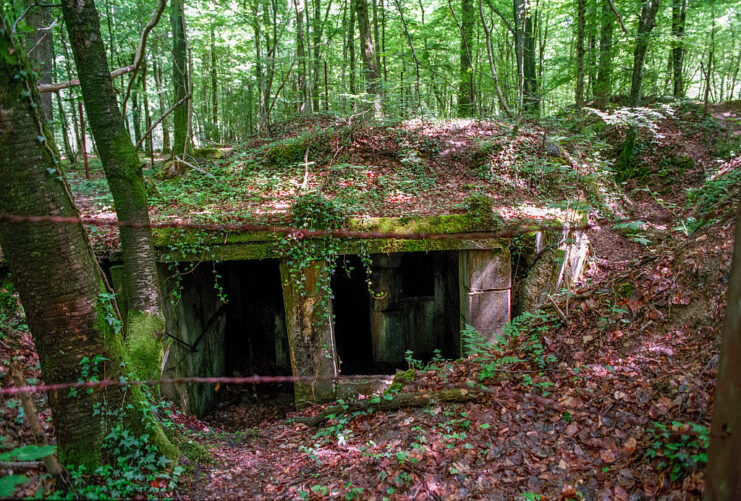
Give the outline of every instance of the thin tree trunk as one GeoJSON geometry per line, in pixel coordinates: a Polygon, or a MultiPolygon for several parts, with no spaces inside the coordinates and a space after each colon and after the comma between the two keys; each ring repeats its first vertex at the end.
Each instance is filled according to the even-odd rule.
{"type": "Polygon", "coordinates": [[[83,160],[85,175],[86,179],[90,179],[90,174],[87,151],[86,146],[86,133],[84,115],[83,102],[78,102],[80,124],[80,128],[79,135],[81,139],[80,144],[80,148],[83,160]]]}
{"type": "MultiPolygon", "coordinates": [[[[350,64],[349,82],[350,88],[350,93],[354,96],[358,93],[355,84],[355,68],[356,64],[355,45],[355,13],[354,0],[348,0],[350,4],[349,7],[349,20],[348,41],[348,45],[350,64]]],[[[355,106],[356,99],[353,98],[353,109],[355,106]]]]}
{"type": "MultiPolygon", "coordinates": [[[[126,131],[109,74],[104,45],[100,33],[98,13],[92,0],[64,0],[62,5],[65,22],[68,29],[83,94],[85,107],[92,132],[113,198],[118,220],[149,225],[148,205],[144,181],[137,152],[126,131]]],[[[136,376],[147,380],[160,377],[160,363],[164,348],[164,321],[161,314],[159,283],[151,232],[149,226],[142,228],[120,228],[121,249],[124,263],[125,279],[129,310],[126,316],[126,352],[131,360],[131,368],[136,376]]]]}
{"type": "MultiPolygon", "coordinates": [[[[162,69],[160,65],[157,64],[158,58],[154,56],[153,61],[153,74],[155,79],[155,83],[157,87],[158,101],[160,113],[160,116],[164,116],[166,112],[166,91],[163,85],[162,69]]],[[[169,120],[165,118],[161,120],[162,138],[162,153],[169,153],[171,149],[170,144],[170,137],[168,124],[169,120]]]]}
{"type": "Polygon", "coordinates": [[[577,23],[576,46],[576,76],[575,105],[577,113],[580,117],[584,106],[584,51],[585,24],[586,6],[586,0],[577,0],[577,23]]]}
{"type": "Polygon", "coordinates": [[[299,112],[302,113],[306,111],[308,102],[308,96],[306,80],[306,60],[304,44],[304,5],[302,0],[293,0],[296,16],[296,39],[298,66],[297,76],[298,90],[300,97],[299,112]]]}
{"type": "Polygon", "coordinates": [[[376,119],[382,118],[382,104],[379,77],[376,61],[375,49],[369,23],[368,6],[367,0],[354,0],[361,42],[361,53],[365,70],[366,88],[366,92],[373,97],[373,105],[374,115],[376,119]]]}
{"type": "Polygon", "coordinates": [[[461,0],[461,30],[459,72],[458,105],[458,116],[463,117],[468,117],[472,115],[474,108],[473,77],[472,47],[474,19],[474,13],[473,0],[461,0]]]}
{"type": "Polygon", "coordinates": [[[215,35],[213,25],[210,31],[210,49],[211,65],[210,70],[212,101],[212,122],[211,131],[212,129],[211,140],[212,140],[218,143],[220,140],[219,134],[218,113],[218,95],[217,62],[215,44],[215,35]]]}
{"type": "Polygon", "coordinates": [[[602,0],[602,6],[599,52],[597,80],[595,87],[595,96],[596,106],[601,109],[607,108],[609,101],[611,84],[612,62],[612,38],[615,24],[610,6],[609,5],[609,0],[602,0]]]}
{"type": "Polygon", "coordinates": [[[403,28],[415,62],[415,75],[416,77],[415,86],[417,101],[417,111],[421,110],[420,73],[420,64],[408,29],[403,14],[403,8],[398,0],[396,0],[396,4],[402,23],[403,28]]]}
{"type": "Polygon", "coordinates": [[[644,63],[646,54],[648,47],[650,34],[656,24],[655,22],[660,0],[646,0],[643,4],[636,37],[630,95],[630,107],[636,107],[640,105],[644,63]]]}
{"type": "Polygon", "coordinates": [[[671,52],[671,57],[673,69],[673,94],[675,98],[679,98],[684,97],[683,70],[684,54],[684,37],[686,14],[688,0],[673,0],[672,7],[672,32],[673,40],[671,52]]]}
{"type": "MultiPolygon", "coordinates": [[[[178,104],[188,93],[189,84],[188,63],[186,48],[185,29],[183,11],[183,0],[171,0],[171,11],[170,16],[173,41],[173,85],[174,91],[173,102],[178,104]]],[[[172,152],[173,156],[181,156],[186,149],[189,126],[188,120],[189,108],[189,101],[177,107],[173,113],[173,139],[172,152]]]]}
{"type": "Polygon", "coordinates": [[[491,40],[491,34],[486,22],[483,10],[483,0],[479,0],[478,5],[480,18],[482,23],[482,27],[484,31],[490,70],[496,91],[500,107],[508,117],[512,117],[513,114],[504,97],[499,84],[499,80],[494,61],[491,40]]]}

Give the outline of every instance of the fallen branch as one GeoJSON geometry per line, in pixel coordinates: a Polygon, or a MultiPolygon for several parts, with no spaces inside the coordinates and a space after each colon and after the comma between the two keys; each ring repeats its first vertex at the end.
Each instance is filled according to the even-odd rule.
{"type": "MultiPolygon", "coordinates": [[[[39,93],[53,92],[57,92],[64,89],[80,85],[79,79],[72,80],[51,84],[40,84],[37,86],[39,93]]],[[[134,70],[134,65],[129,65],[115,70],[110,73],[111,79],[129,73],[134,70]]]]}
{"type": "MultiPolygon", "coordinates": [[[[42,446],[49,445],[44,432],[39,422],[37,410],[35,405],[29,393],[23,392],[19,395],[28,425],[31,430],[37,446],[42,446]]],[[[57,459],[56,452],[41,459],[41,461],[52,476],[60,478],[63,474],[64,470],[57,459]]],[[[10,366],[9,372],[15,386],[20,388],[26,385],[26,382],[23,370],[16,362],[10,366]]]]}
{"type": "Polygon", "coordinates": [[[40,461],[20,461],[16,462],[2,461],[0,464],[0,468],[5,469],[26,469],[39,468],[45,465],[40,461]]]}
{"type": "Polygon", "coordinates": [[[421,407],[431,404],[442,402],[464,402],[478,399],[487,392],[483,389],[477,388],[455,388],[447,390],[418,392],[410,393],[401,393],[394,396],[391,400],[372,398],[355,401],[347,405],[339,405],[330,407],[315,417],[298,417],[290,419],[289,421],[315,426],[337,415],[371,409],[381,411],[389,411],[413,407],[421,407]]]}
{"type": "Polygon", "coordinates": [[[142,136],[139,141],[137,141],[136,146],[137,150],[143,142],[162,121],[179,106],[185,102],[185,101],[191,97],[189,93],[163,113],[148,129],[142,136]]]}
{"type": "Polygon", "coordinates": [[[192,169],[200,172],[204,174],[212,177],[215,179],[217,179],[215,175],[203,169],[188,162],[182,158],[180,157],[175,156],[174,159],[177,162],[179,162],[188,167],[192,169]]]}

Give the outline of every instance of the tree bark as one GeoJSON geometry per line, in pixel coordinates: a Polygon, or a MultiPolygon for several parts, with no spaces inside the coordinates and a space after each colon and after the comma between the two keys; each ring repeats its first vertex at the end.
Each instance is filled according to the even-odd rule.
{"type": "MultiPolygon", "coordinates": [[[[89,123],[114,201],[118,220],[149,224],[148,206],[144,180],[136,150],[124,126],[110,77],[103,42],[100,33],[98,13],[92,0],[63,0],[63,12],[74,54],[89,123]]],[[[142,379],[157,379],[160,375],[160,361],[164,348],[162,338],[164,323],[161,313],[159,282],[150,228],[122,228],[120,230],[121,247],[125,270],[125,283],[129,307],[125,325],[127,333],[126,348],[135,374],[142,379]]]]}
{"type": "Polygon", "coordinates": [[[727,296],[727,306],[722,337],[716,390],[713,399],[712,421],[708,454],[708,462],[705,474],[705,497],[710,500],[728,500],[741,499],[741,406],[738,399],[741,394],[741,364],[737,363],[741,355],[741,204],[737,212],[735,227],[735,238],[729,285],[727,296]]]}
{"type": "Polygon", "coordinates": [[[648,47],[650,34],[656,24],[655,22],[660,0],[645,0],[642,7],[636,38],[636,45],[634,51],[634,57],[631,84],[630,101],[630,107],[636,107],[640,105],[644,63],[646,54],[648,47]]]}
{"type": "Polygon", "coordinates": [[[365,71],[366,91],[373,99],[373,109],[375,118],[379,119],[382,118],[382,102],[378,69],[376,63],[375,48],[369,22],[368,4],[367,0],[353,0],[356,12],[361,44],[361,54],[365,71]]]}
{"type": "Polygon", "coordinates": [[[217,67],[217,63],[215,43],[215,35],[214,28],[211,26],[210,35],[210,58],[211,60],[210,71],[212,102],[212,110],[211,139],[218,143],[220,140],[218,121],[218,88],[217,67]]]}
{"type": "Polygon", "coordinates": [[[473,0],[461,0],[461,29],[460,52],[459,84],[458,93],[458,116],[463,117],[468,117],[472,115],[474,109],[473,105],[474,101],[473,76],[472,47],[474,19],[474,13],[473,0]]]}
{"type": "MultiPolygon", "coordinates": [[[[98,297],[107,290],[83,225],[44,223],[22,224],[4,223],[0,225],[0,243],[20,296],[40,359],[43,379],[49,383],[72,382],[82,378],[82,358],[105,357],[99,366],[101,377],[118,377],[122,358],[121,341],[106,321],[106,309],[98,297]]],[[[0,46],[5,53],[0,63],[0,212],[24,215],[78,216],[60,166],[59,159],[50,129],[43,121],[39,107],[32,107],[41,100],[23,51],[10,37],[6,19],[0,15],[0,46]]],[[[96,411],[106,398],[103,391],[70,393],[62,391],[48,393],[55,427],[59,459],[62,464],[85,465],[91,472],[104,461],[100,447],[105,433],[103,418],[96,411]]],[[[140,404],[144,397],[140,388],[131,388],[128,393],[134,408],[127,421],[138,436],[153,421],[140,404]]],[[[171,459],[179,456],[157,426],[152,430],[157,436],[157,442],[171,459]]],[[[118,402],[124,396],[115,390],[118,402]]]]}
{"type": "Polygon", "coordinates": [[[601,109],[607,108],[609,101],[611,85],[612,61],[612,40],[615,22],[609,4],[609,0],[602,0],[602,8],[600,34],[598,68],[597,81],[595,87],[595,96],[596,106],[601,109]]]}
{"type": "MultiPolygon", "coordinates": [[[[52,46],[52,18],[50,14],[51,6],[37,6],[31,7],[26,17],[27,23],[35,29],[25,37],[25,48],[31,62],[31,68],[39,74],[38,82],[42,84],[52,84],[52,61],[53,57],[52,46]]],[[[41,95],[41,103],[45,120],[51,125],[53,121],[53,109],[52,98],[51,94],[41,95]]],[[[32,3],[27,0],[27,4],[32,3]]]]}
{"type": "Polygon", "coordinates": [[[581,117],[582,109],[584,106],[584,48],[585,28],[586,0],[577,0],[577,23],[576,46],[576,77],[575,100],[576,113],[581,117]]]}
{"type": "MultiPolygon", "coordinates": [[[[190,77],[188,70],[188,63],[186,51],[185,29],[183,9],[183,0],[171,0],[171,10],[170,14],[173,42],[173,83],[174,93],[173,102],[178,104],[188,93],[190,77]]],[[[173,157],[183,155],[186,150],[186,143],[189,129],[188,102],[177,107],[173,113],[173,140],[172,151],[173,157]]]]}
{"type": "Polygon", "coordinates": [[[686,13],[688,0],[673,0],[672,7],[672,32],[673,40],[671,53],[673,70],[673,94],[675,98],[679,98],[684,97],[683,72],[684,52],[684,37],[686,13]]]}
{"type": "Polygon", "coordinates": [[[304,38],[304,5],[302,0],[294,0],[294,5],[296,16],[296,51],[298,62],[297,80],[298,86],[298,90],[301,100],[298,111],[301,113],[305,112],[308,104],[308,94],[306,82],[306,60],[304,38]]]}

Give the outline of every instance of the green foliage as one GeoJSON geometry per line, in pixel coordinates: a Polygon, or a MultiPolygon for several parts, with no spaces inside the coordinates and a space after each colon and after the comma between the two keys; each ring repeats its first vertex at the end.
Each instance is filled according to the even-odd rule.
{"type": "Polygon", "coordinates": [[[704,185],[696,189],[690,190],[687,195],[689,205],[693,205],[697,207],[698,212],[704,215],[710,214],[731,200],[739,193],[739,187],[741,184],[741,170],[737,169],[733,169],[722,174],[714,176],[707,180],[704,185]]]}
{"type": "Polygon", "coordinates": [[[179,466],[170,467],[171,462],[152,445],[148,435],[135,436],[117,424],[110,431],[103,441],[103,452],[111,457],[111,463],[99,467],[93,472],[89,472],[84,466],[68,467],[72,488],[72,492],[58,493],[52,498],[61,499],[115,499],[139,497],[160,497],[173,490],[185,468],[179,466]]]}
{"type": "Polygon", "coordinates": [[[707,450],[709,443],[709,431],[705,426],[692,423],[673,422],[671,426],[655,422],[649,432],[652,441],[646,455],[650,459],[657,458],[656,468],[660,470],[668,469],[672,483],[694,472],[702,470],[707,462],[707,450]]]}
{"type": "Polygon", "coordinates": [[[335,228],[341,228],[347,224],[347,213],[343,206],[337,202],[326,198],[319,193],[314,192],[297,197],[292,206],[292,212],[293,226],[297,228],[324,230],[335,228]]]}
{"type": "MultiPolygon", "coordinates": [[[[0,461],[35,461],[53,454],[56,450],[56,446],[46,445],[44,446],[30,445],[17,447],[9,451],[0,453],[0,461]]],[[[24,475],[8,475],[0,479],[0,498],[9,498],[14,497],[16,488],[30,479],[24,475]]]]}

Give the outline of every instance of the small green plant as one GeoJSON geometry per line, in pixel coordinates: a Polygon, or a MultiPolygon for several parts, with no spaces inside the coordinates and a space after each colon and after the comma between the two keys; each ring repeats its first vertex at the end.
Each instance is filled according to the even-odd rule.
{"type": "Polygon", "coordinates": [[[693,423],[672,422],[671,426],[655,422],[649,432],[653,439],[646,456],[651,459],[657,458],[656,468],[660,470],[668,469],[673,482],[678,480],[693,472],[702,470],[707,462],[707,450],[709,443],[709,432],[707,427],[693,423]]]}
{"type": "MultiPolygon", "coordinates": [[[[0,461],[35,461],[53,454],[56,450],[56,446],[45,445],[47,446],[26,445],[26,446],[17,447],[7,452],[0,453],[0,461]]],[[[13,474],[0,478],[0,498],[13,498],[17,487],[30,479],[24,475],[13,474]]],[[[7,437],[0,437],[4,440],[7,437]]]]}

